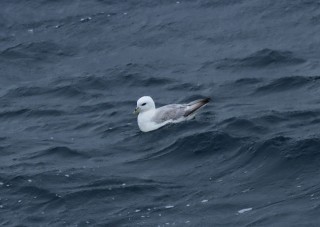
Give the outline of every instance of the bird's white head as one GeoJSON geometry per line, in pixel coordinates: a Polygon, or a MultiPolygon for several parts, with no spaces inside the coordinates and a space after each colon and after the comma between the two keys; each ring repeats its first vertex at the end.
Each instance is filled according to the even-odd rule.
{"type": "Polygon", "coordinates": [[[155,104],[153,100],[150,96],[144,96],[140,98],[139,98],[137,102],[137,106],[134,112],[135,113],[140,113],[150,110],[155,109],[155,104]]]}

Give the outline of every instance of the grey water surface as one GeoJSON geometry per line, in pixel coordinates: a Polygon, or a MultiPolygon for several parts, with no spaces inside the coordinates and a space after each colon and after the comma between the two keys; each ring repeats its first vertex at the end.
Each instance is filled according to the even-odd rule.
{"type": "Polygon", "coordinates": [[[121,0],[68,0],[1,0],[0,12],[0,226],[260,226],[320,226],[320,220],[320,35],[320,0],[307,0],[256,1],[250,0],[143,0],[139,1],[121,0]],[[186,102],[209,96],[212,100],[194,120],[170,126],[148,133],[140,133],[133,113],[137,99],[144,95],[152,95],[157,105],[186,102]]]}

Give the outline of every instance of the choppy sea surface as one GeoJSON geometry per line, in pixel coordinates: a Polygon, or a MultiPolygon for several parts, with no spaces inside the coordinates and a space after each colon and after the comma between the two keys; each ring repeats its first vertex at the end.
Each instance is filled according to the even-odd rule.
{"type": "Polygon", "coordinates": [[[33,1],[1,0],[0,13],[0,226],[258,226],[320,226],[320,220],[320,37],[320,1],[312,0],[253,1],[249,0],[187,0],[135,1],[99,0],[87,1],[37,0],[33,1]],[[137,99],[144,95],[152,95],[157,105],[188,102],[200,97],[212,97],[211,101],[194,120],[166,127],[149,133],[140,133],[133,113],[137,99]]]}

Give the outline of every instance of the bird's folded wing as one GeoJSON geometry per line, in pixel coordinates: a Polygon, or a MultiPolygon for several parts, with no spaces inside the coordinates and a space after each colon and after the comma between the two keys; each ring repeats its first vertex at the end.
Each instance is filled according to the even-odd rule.
{"type": "Polygon", "coordinates": [[[157,123],[161,123],[172,120],[173,121],[177,120],[181,118],[186,114],[186,110],[188,109],[187,105],[179,104],[170,104],[172,105],[167,105],[159,108],[157,109],[153,118],[153,121],[157,123]]]}

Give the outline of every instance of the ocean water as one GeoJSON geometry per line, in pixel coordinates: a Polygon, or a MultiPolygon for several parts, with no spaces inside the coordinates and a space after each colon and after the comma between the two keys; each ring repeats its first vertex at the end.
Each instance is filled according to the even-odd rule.
{"type": "Polygon", "coordinates": [[[320,226],[320,133],[320,2],[316,0],[294,0],[270,1],[234,0],[128,1],[104,0],[84,1],[76,0],[64,1],[38,0],[32,1],[1,0],[0,12],[0,226],[254,226],[320,226]],[[144,95],[151,95],[158,106],[173,103],[184,103],[203,97],[211,97],[212,101],[198,115],[195,120],[165,127],[149,133],[140,132],[133,114],[137,99],[144,95]]]}

